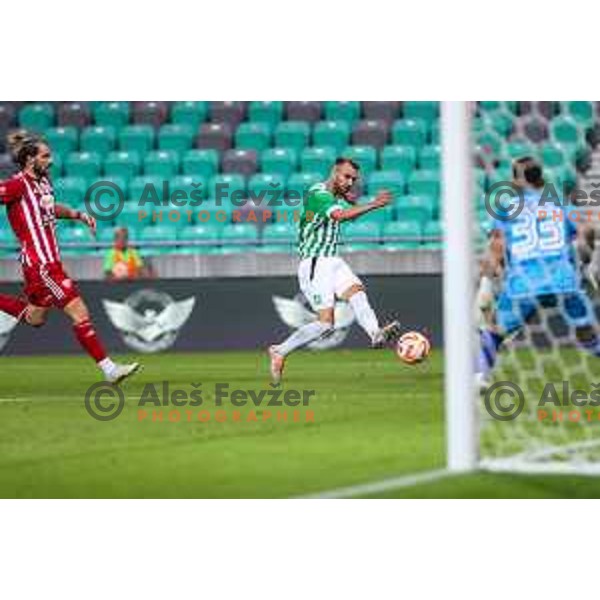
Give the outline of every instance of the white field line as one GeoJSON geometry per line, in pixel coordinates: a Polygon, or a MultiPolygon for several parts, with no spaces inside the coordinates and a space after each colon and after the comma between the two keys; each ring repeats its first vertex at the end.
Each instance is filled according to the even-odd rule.
{"type": "Polygon", "coordinates": [[[309,495],[301,498],[308,499],[334,499],[349,498],[370,495],[384,492],[396,489],[408,487],[424,483],[431,482],[457,474],[446,469],[438,469],[419,473],[412,475],[408,475],[389,478],[374,482],[344,487],[309,495]]]}

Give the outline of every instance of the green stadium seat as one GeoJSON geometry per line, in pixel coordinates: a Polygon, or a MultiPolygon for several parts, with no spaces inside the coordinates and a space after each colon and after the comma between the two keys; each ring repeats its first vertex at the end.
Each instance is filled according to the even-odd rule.
{"type": "Polygon", "coordinates": [[[332,121],[344,121],[350,124],[360,118],[361,111],[360,102],[356,101],[325,101],[325,119],[332,121]]]}
{"type": "Polygon", "coordinates": [[[190,150],[184,153],[182,157],[182,170],[184,175],[200,176],[206,178],[212,177],[217,173],[219,164],[219,155],[218,151],[211,149],[203,150],[190,150]]]}
{"type": "Polygon", "coordinates": [[[414,147],[410,146],[405,146],[391,145],[383,148],[380,159],[381,168],[386,171],[393,170],[399,171],[403,176],[408,177],[415,167],[416,161],[416,151],[414,147]]]}
{"type": "Polygon", "coordinates": [[[312,146],[304,149],[301,155],[301,167],[302,171],[313,173],[318,173],[323,178],[327,177],[331,171],[336,159],[336,153],[335,148],[331,147],[312,146]]]}
{"type": "Polygon", "coordinates": [[[282,175],[274,173],[261,173],[250,177],[248,181],[248,195],[250,200],[255,202],[261,206],[271,206],[276,207],[278,203],[283,203],[285,195],[285,190],[286,178],[282,175]]]}
{"type": "Polygon", "coordinates": [[[436,171],[419,170],[421,171],[416,171],[409,177],[408,184],[408,190],[410,195],[424,195],[431,196],[439,199],[441,190],[440,177],[440,173],[436,171]]]}
{"type": "Polygon", "coordinates": [[[437,145],[441,145],[441,133],[440,124],[439,120],[431,123],[430,132],[429,131],[430,136],[429,140],[431,144],[437,145]]]}
{"type": "Polygon", "coordinates": [[[52,181],[62,176],[63,172],[63,159],[60,153],[52,156],[52,163],[50,167],[50,174],[52,181]]]}
{"type": "Polygon", "coordinates": [[[118,129],[128,124],[129,120],[129,102],[99,102],[93,109],[94,120],[97,126],[110,127],[118,129]]]}
{"type": "MultiPolygon", "coordinates": [[[[61,225],[57,229],[59,241],[61,244],[74,243],[80,244],[93,242],[94,240],[91,233],[86,226],[61,226],[65,223],[61,222],[61,225]]],[[[90,250],[85,248],[73,249],[68,249],[64,246],[61,250],[61,254],[74,255],[86,255],[90,250]]]]}
{"type": "Polygon", "coordinates": [[[83,129],[80,136],[80,148],[82,152],[94,152],[102,156],[113,150],[115,146],[115,131],[113,127],[96,126],[83,129]]]}
{"type": "Polygon", "coordinates": [[[366,178],[375,170],[377,162],[377,152],[375,148],[370,146],[347,146],[342,152],[342,156],[350,159],[356,162],[360,167],[360,176],[366,178]]]}
{"type": "Polygon", "coordinates": [[[88,187],[85,178],[79,177],[65,177],[54,180],[54,190],[57,201],[72,206],[82,206],[88,187]]]}
{"type": "Polygon", "coordinates": [[[268,225],[264,228],[262,237],[263,241],[263,245],[268,244],[277,244],[286,246],[288,249],[297,240],[298,232],[297,227],[291,223],[273,223],[275,224],[268,225]]]}
{"type": "Polygon", "coordinates": [[[483,116],[483,127],[490,130],[505,138],[509,136],[513,129],[515,118],[511,113],[503,112],[493,112],[483,116]]]}
{"type": "Polygon", "coordinates": [[[511,159],[511,163],[512,165],[512,160],[526,156],[536,156],[537,152],[536,147],[531,143],[527,141],[514,141],[512,142],[508,142],[505,144],[503,154],[507,157],[511,159]]]}
{"type": "Polygon", "coordinates": [[[183,191],[188,197],[177,200],[183,204],[182,209],[195,210],[201,208],[201,204],[196,205],[199,198],[206,199],[208,192],[208,187],[206,179],[198,176],[184,175],[177,175],[170,180],[169,183],[171,198],[176,191],[180,191],[179,197],[183,191]]]}
{"type": "Polygon", "coordinates": [[[348,123],[343,121],[322,121],[315,124],[313,132],[313,146],[330,146],[338,153],[341,149],[348,145],[350,137],[350,127],[348,123]]]}
{"type": "Polygon", "coordinates": [[[419,119],[403,119],[395,121],[392,127],[392,140],[394,145],[400,145],[411,146],[418,149],[426,143],[427,129],[423,120],[419,119]]]}
{"type": "Polygon", "coordinates": [[[310,128],[309,123],[297,121],[280,122],[275,129],[275,144],[277,147],[290,148],[300,153],[308,144],[310,137],[310,128]]]}
{"type": "Polygon", "coordinates": [[[133,151],[138,153],[141,158],[148,152],[152,150],[154,145],[154,128],[149,125],[129,125],[120,130],[119,135],[119,148],[124,151],[133,151]]]}
{"type": "Polygon", "coordinates": [[[139,231],[147,226],[150,222],[150,217],[140,219],[140,211],[144,211],[146,209],[141,208],[135,204],[126,204],[123,209],[116,218],[116,223],[118,227],[127,227],[132,235],[137,238],[137,235],[139,231]]]}
{"type": "Polygon", "coordinates": [[[262,171],[267,172],[276,173],[287,177],[295,171],[298,163],[298,157],[296,151],[290,148],[272,148],[262,152],[260,159],[261,167],[262,171]]]}
{"type": "Polygon", "coordinates": [[[160,150],[147,153],[144,160],[144,173],[148,175],[156,175],[166,179],[173,177],[178,171],[178,156],[176,152],[172,150],[160,150]]]}
{"type": "Polygon", "coordinates": [[[420,247],[421,231],[421,227],[419,222],[415,221],[397,221],[385,224],[383,228],[382,235],[386,238],[392,238],[391,240],[385,240],[385,249],[412,249],[420,247]],[[399,240],[394,240],[393,238],[406,238],[399,240]]]}
{"type": "Polygon", "coordinates": [[[168,124],[161,127],[158,134],[158,146],[160,150],[170,150],[178,152],[183,152],[191,149],[194,136],[194,129],[191,125],[183,124],[168,124]]]}
{"type": "Polygon", "coordinates": [[[174,103],[171,112],[171,119],[172,123],[192,126],[195,130],[205,120],[208,112],[208,103],[205,101],[180,101],[174,103]]]}
{"type": "Polygon", "coordinates": [[[540,150],[540,155],[544,168],[548,168],[563,167],[567,162],[567,156],[563,148],[559,144],[548,142],[541,145],[540,150]]]}
{"type": "Polygon", "coordinates": [[[138,152],[118,151],[116,152],[110,152],[106,157],[104,163],[104,173],[108,176],[117,176],[122,177],[128,180],[138,175],[141,167],[141,161],[138,152]]]}
{"type": "Polygon", "coordinates": [[[214,225],[210,222],[205,224],[197,225],[189,225],[183,228],[178,231],[178,239],[186,241],[211,241],[215,243],[219,240],[222,228],[214,225]]]}
{"type": "Polygon", "coordinates": [[[588,101],[567,101],[562,103],[563,105],[563,111],[583,127],[588,127],[592,125],[594,121],[594,106],[592,102],[588,101]]]}
{"type": "Polygon", "coordinates": [[[435,198],[430,196],[418,196],[413,195],[409,196],[404,196],[398,199],[395,204],[396,216],[396,220],[401,221],[409,221],[418,222],[421,226],[434,218],[438,212],[439,205],[435,198]]]}
{"type": "Polygon", "coordinates": [[[147,225],[139,229],[139,238],[140,244],[144,249],[144,253],[148,255],[156,255],[167,254],[174,251],[174,247],[161,244],[159,243],[176,239],[176,228],[172,226],[164,224],[155,224],[153,225],[147,225]],[[154,242],[158,244],[150,246],[146,242],[154,242]]]}
{"type": "MultiPolygon", "coordinates": [[[[389,206],[371,211],[360,217],[360,222],[372,222],[380,224],[392,221],[394,220],[394,210],[392,206],[389,206]]],[[[370,196],[363,196],[358,199],[359,205],[368,203],[372,197],[370,196]]]]}
{"type": "Polygon", "coordinates": [[[155,175],[143,175],[132,178],[129,182],[129,200],[139,207],[143,210],[148,210],[162,208],[163,186],[163,177],[155,175]],[[160,201],[161,205],[157,206],[160,201]]]}
{"type": "Polygon", "coordinates": [[[248,122],[244,122],[239,125],[235,134],[235,142],[236,148],[259,151],[265,150],[270,147],[271,135],[271,128],[268,123],[248,122]]]}
{"type": "Polygon", "coordinates": [[[23,106],[19,113],[18,119],[20,127],[40,134],[44,131],[53,126],[54,122],[54,109],[52,105],[48,103],[33,103],[23,106]]]}
{"type": "MultiPolygon", "coordinates": [[[[431,238],[435,237],[442,238],[443,234],[441,225],[439,221],[431,221],[426,224],[423,230],[423,237],[427,238],[427,237],[431,238]]],[[[443,245],[443,238],[438,241],[431,240],[429,241],[423,240],[423,248],[434,249],[441,249],[443,245]]]]}
{"type": "Polygon", "coordinates": [[[50,147],[55,158],[57,154],[62,157],[78,150],[78,130],[74,127],[59,127],[46,130],[44,136],[50,147]]]}
{"type": "Polygon", "coordinates": [[[301,206],[302,202],[309,187],[324,180],[319,173],[307,172],[293,174],[288,178],[286,189],[286,196],[290,199],[286,206],[292,207],[295,206],[301,206]]]}
{"type": "Polygon", "coordinates": [[[69,154],[65,161],[65,172],[68,177],[80,177],[88,180],[97,179],[100,173],[101,167],[101,159],[98,154],[90,152],[83,152],[79,153],[73,153],[69,154]]]}
{"type": "Polygon", "coordinates": [[[508,110],[513,114],[516,114],[518,110],[518,101],[479,101],[480,109],[484,112],[488,112],[508,110]]]}
{"type": "Polygon", "coordinates": [[[124,177],[116,175],[105,175],[98,177],[99,181],[101,181],[114,184],[116,186],[121,190],[123,194],[125,199],[128,197],[129,187],[129,178],[124,177]]]}
{"type": "Polygon", "coordinates": [[[476,145],[486,154],[495,156],[499,156],[503,150],[504,140],[494,130],[486,129],[484,128],[481,132],[476,135],[476,145]]]}
{"type": "Polygon", "coordinates": [[[406,183],[406,179],[401,173],[391,170],[386,171],[376,171],[369,176],[367,182],[368,193],[373,196],[381,191],[386,190],[396,196],[403,194],[406,183]]]}
{"type": "Polygon", "coordinates": [[[424,146],[419,153],[419,165],[421,169],[438,170],[441,168],[441,147],[438,145],[431,145],[429,146],[424,146]]]}
{"type": "Polygon", "coordinates": [[[342,234],[344,242],[350,242],[363,241],[368,239],[371,244],[378,241],[381,231],[381,225],[377,222],[355,221],[342,225],[342,234]]]}
{"type": "Polygon", "coordinates": [[[581,142],[583,138],[583,133],[575,119],[567,116],[558,116],[552,119],[550,126],[552,139],[558,143],[568,145],[575,145],[581,142]]]}
{"type": "Polygon", "coordinates": [[[283,114],[283,102],[279,101],[255,101],[250,102],[248,115],[251,122],[260,122],[267,123],[272,127],[276,126],[282,118],[283,114]]]}
{"type": "Polygon", "coordinates": [[[407,119],[422,119],[429,122],[438,119],[439,113],[439,101],[405,101],[403,104],[403,116],[407,119]]]}
{"type": "Polygon", "coordinates": [[[241,197],[245,197],[246,191],[246,184],[243,176],[236,174],[221,174],[214,177],[209,181],[208,194],[209,198],[217,199],[221,197],[221,205],[223,208],[232,206],[231,200],[241,197]]]}
{"type": "Polygon", "coordinates": [[[256,244],[258,241],[258,229],[255,225],[247,223],[239,223],[224,228],[221,237],[224,247],[228,245],[243,242],[249,242],[245,247],[245,251],[254,251],[256,244]]]}

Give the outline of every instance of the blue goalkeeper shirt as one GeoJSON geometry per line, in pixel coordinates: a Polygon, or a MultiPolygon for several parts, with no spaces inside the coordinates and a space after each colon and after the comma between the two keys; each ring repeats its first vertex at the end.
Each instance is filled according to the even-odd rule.
{"type": "Polygon", "coordinates": [[[524,207],[517,218],[505,221],[495,220],[495,228],[504,232],[505,256],[504,293],[511,298],[526,297],[577,292],[582,286],[577,266],[573,241],[576,234],[576,224],[569,220],[567,211],[561,206],[549,205],[545,207],[539,205],[541,192],[526,191],[524,195],[524,207]],[[540,211],[545,211],[548,215],[543,217],[540,211]]]}

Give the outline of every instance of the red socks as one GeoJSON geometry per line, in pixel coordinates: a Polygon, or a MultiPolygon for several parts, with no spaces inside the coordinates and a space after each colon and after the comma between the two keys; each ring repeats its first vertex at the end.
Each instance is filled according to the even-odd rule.
{"type": "Polygon", "coordinates": [[[0,294],[0,311],[5,312],[20,320],[24,314],[24,312],[28,304],[24,301],[15,296],[12,296],[4,294],[0,294]]]}
{"type": "Polygon", "coordinates": [[[79,343],[94,360],[98,362],[106,358],[107,354],[92,324],[88,319],[78,324],[72,326],[76,337],[79,343]]]}

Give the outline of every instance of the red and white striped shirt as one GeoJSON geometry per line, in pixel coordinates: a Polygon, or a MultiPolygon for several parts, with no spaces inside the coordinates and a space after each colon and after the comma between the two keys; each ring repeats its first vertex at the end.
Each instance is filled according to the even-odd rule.
{"type": "Polygon", "coordinates": [[[27,266],[61,262],[56,236],[56,226],[55,203],[52,186],[48,178],[38,180],[23,172],[19,172],[8,180],[0,183],[0,201],[7,205],[7,214],[9,222],[21,245],[21,261],[27,266]]]}

